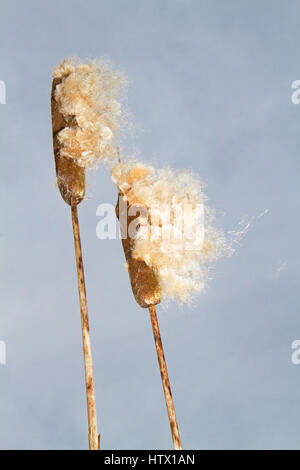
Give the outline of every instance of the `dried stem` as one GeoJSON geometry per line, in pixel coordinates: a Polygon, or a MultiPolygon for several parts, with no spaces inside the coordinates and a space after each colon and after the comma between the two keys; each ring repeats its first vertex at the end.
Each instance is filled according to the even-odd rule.
{"type": "Polygon", "coordinates": [[[176,417],[173,399],[170,385],[164,353],[163,347],[160,334],[159,326],[156,313],[156,309],[154,305],[151,305],[149,308],[153,332],[156,348],[160,370],[162,382],[165,398],[168,414],[170,425],[174,448],[176,450],[180,450],[182,449],[179,431],[176,417]]]}
{"type": "Polygon", "coordinates": [[[95,395],[92,360],[91,345],[88,316],[85,282],[81,246],[77,208],[77,204],[71,204],[71,208],[73,229],[76,261],[77,269],[78,285],[80,305],[83,346],[85,373],[88,419],[88,430],[89,446],[90,450],[99,450],[100,435],[98,438],[97,424],[95,395]]]}

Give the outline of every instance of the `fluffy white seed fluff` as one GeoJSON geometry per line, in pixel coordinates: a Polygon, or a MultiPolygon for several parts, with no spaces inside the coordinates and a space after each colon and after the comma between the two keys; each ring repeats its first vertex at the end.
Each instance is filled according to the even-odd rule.
{"type": "Polygon", "coordinates": [[[85,64],[72,59],[63,61],[54,71],[53,77],[63,80],[56,86],[55,99],[59,106],[59,110],[67,120],[75,119],[77,125],[63,128],[57,136],[61,144],[61,155],[75,159],[79,165],[88,168],[92,168],[99,162],[112,161],[117,156],[116,135],[122,124],[124,116],[121,110],[120,99],[121,91],[126,85],[126,81],[122,75],[113,71],[108,63],[100,59],[85,64]]]}
{"type": "Polygon", "coordinates": [[[177,299],[182,302],[190,302],[195,294],[203,290],[206,282],[210,275],[211,262],[217,259],[226,252],[226,242],[223,233],[214,227],[214,212],[207,206],[202,183],[197,175],[188,170],[178,171],[169,168],[157,169],[151,166],[134,161],[129,161],[116,164],[112,169],[112,179],[128,201],[129,205],[141,205],[147,208],[148,215],[146,220],[140,219],[140,228],[135,237],[133,254],[136,258],[145,260],[146,264],[153,268],[159,279],[164,299],[177,299]],[[204,213],[204,238],[199,237],[198,227],[193,227],[193,234],[187,233],[181,229],[185,223],[183,207],[189,207],[192,213],[193,219],[197,224],[199,211],[204,213]],[[178,228],[181,235],[178,238],[178,228]]]}

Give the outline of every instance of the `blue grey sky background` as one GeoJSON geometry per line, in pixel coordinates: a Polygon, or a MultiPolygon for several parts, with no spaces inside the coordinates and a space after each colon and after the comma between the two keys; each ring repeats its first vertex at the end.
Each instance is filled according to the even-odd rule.
{"type": "MultiPolygon", "coordinates": [[[[50,105],[51,73],[59,61],[74,54],[86,59],[105,55],[126,72],[130,80],[129,103],[137,129],[133,141],[143,159],[176,168],[193,167],[206,183],[210,203],[219,211],[219,223],[227,230],[234,229],[242,218],[257,217],[232,258],[217,263],[214,278],[192,308],[170,305],[168,309],[159,308],[159,319],[184,449],[221,449],[300,448],[300,367],[291,364],[291,341],[300,339],[299,290],[299,186],[300,106],[291,104],[291,81],[300,79],[299,56],[300,32],[300,1],[142,0],[81,1],[67,0],[56,2],[0,0],[0,77],[7,85],[7,105],[0,105],[1,205],[0,241],[1,257],[0,280],[0,339],[7,343],[7,366],[0,366],[0,449],[87,449],[87,423],[79,310],[70,212],[56,188],[51,136],[50,105]],[[267,208],[269,213],[258,217],[267,208]],[[283,262],[287,265],[278,273],[283,262]]],[[[92,338],[99,426],[103,449],[171,449],[171,439],[148,312],[139,308],[132,297],[120,241],[96,239],[96,207],[102,202],[115,202],[116,192],[104,167],[88,176],[88,196],[79,209],[92,338]]]]}

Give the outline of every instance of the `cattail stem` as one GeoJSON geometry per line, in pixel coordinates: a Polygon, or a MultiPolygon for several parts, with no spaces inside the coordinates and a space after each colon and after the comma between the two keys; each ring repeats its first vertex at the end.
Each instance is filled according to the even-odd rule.
{"type": "Polygon", "coordinates": [[[182,449],[179,431],[176,417],[173,399],[170,385],[164,353],[163,347],[160,334],[159,326],[157,318],[155,305],[151,305],[149,308],[153,332],[156,348],[160,370],[162,382],[165,398],[166,404],[170,425],[173,443],[175,450],[180,450],[182,449]]]}
{"type": "Polygon", "coordinates": [[[85,373],[87,402],[88,420],[88,427],[89,449],[92,450],[100,450],[100,435],[98,438],[97,424],[95,395],[93,371],[90,334],[89,327],[86,292],[82,255],[77,208],[77,204],[71,204],[72,221],[74,238],[75,251],[77,270],[79,297],[80,302],[81,322],[85,373]]]}

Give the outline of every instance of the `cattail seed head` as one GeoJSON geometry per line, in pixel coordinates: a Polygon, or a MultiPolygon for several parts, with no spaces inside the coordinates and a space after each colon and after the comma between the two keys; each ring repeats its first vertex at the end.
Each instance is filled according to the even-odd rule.
{"type": "Polygon", "coordinates": [[[67,127],[76,126],[76,123],[71,119],[67,120],[60,111],[54,96],[55,94],[56,86],[61,82],[61,78],[54,78],[52,85],[51,104],[53,139],[53,144],[55,160],[57,180],[57,183],[62,197],[67,204],[78,204],[83,200],[85,193],[85,169],[78,165],[76,161],[60,154],[61,148],[61,144],[58,138],[58,134],[63,128],[67,127]]]}
{"type": "Polygon", "coordinates": [[[212,261],[227,253],[227,242],[222,231],[215,228],[214,221],[214,212],[207,205],[202,183],[197,175],[188,170],[176,171],[169,168],[157,169],[153,167],[133,160],[118,162],[112,169],[112,178],[130,207],[136,205],[147,208],[147,217],[142,218],[141,227],[137,232],[135,238],[125,242],[130,244],[130,258],[143,263],[155,274],[160,291],[160,295],[164,299],[176,299],[180,301],[189,303],[195,294],[203,290],[207,280],[210,276],[210,266],[212,261]],[[184,212],[187,206],[189,212],[184,212]],[[193,230],[186,230],[192,226],[193,230]]]}
{"type": "Polygon", "coordinates": [[[128,228],[134,217],[129,215],[129,207],[128,202],[122,193],[119,193],[119,197],[116,209],[116,214],[120,222],[121,227],[120,228],[122,234],[126,230],[125,237],[127,238],[122,238],[122,242],[132,289],[135,299],[141,307],[146,308],[151,305],[155,305],[159,303],[161,299],[161,290],[158,278],[153,268],[148,266],[143,259],[138,259],[133,256],[134,244],[134,238],[132,238],[128,232],[128,228]],[[123,227],[123,221],[119,213],[119,209],[120,203],[125,204],[127,216],[125,222],[126,227],[123,227]]]}
{"type": "Polygon", "coordinates": [[[118,149],[116,142],[116,135],[122,126],[124,117],[119,100],[120,91],[126,84],[125,79],[119,74],[113,71],[107,63],[100,59],[95,61],[84,64],[74,60],[65,60],[54,70],[51,101],[52,105],[52,121],[54,150],[58,185],[63,198],[68,204],[74,203],[78,204],[83,199],[85,191],[85,169],[96,167],[98,162],[111,162],[118,157],[118,149]]]}

